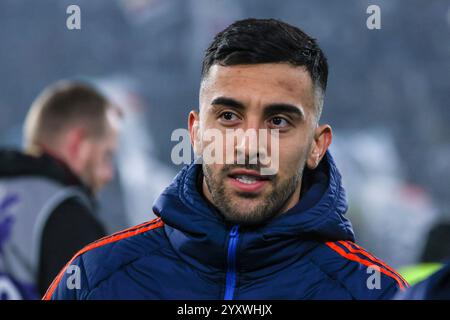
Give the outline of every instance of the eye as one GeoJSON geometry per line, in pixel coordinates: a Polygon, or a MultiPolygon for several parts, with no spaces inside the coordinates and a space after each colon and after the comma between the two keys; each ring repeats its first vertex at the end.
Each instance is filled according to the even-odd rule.
{"type": "Polygon", "coordinates": [[[227,111],[228,112],[224,112],[220,115],[220,119],[221,119],[225,121],[233,121],[238,120],[238,118],[234,113],[227,111]]]}
{"type": "Polygon", "coordinates": [[[269,120],[270,126],[277,128],[284,128],[288,126],[289,124],[289,122],[285,119],[281,117],[275,117],[269,120]]]}

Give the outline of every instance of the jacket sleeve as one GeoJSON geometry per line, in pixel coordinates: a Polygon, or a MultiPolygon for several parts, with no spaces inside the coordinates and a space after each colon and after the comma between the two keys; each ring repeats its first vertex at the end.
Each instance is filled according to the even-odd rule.
{"type": "Polygon", "coordinates": [[[78,256],[75,256],[73,260],[68,263],[60,272],[49,287],[42,300],[84,300],[89,292],[89,284],[86,275],[86,271],[84,267],[82,255],[78,256]]]}
{"type": "MultiPolygon", "coordinates": [[[[321,251],[317,251],[314,261],[320,266],[322,270],[332,278],[344,290],[355,300],[387,300],[392,298],[399,290],[405,290],[408,286],[407,282],[392,268],[362,248],[353,243],[349,244],[341,241],[339,242],[327,242],[325,246],[320,247],[321,251]]],[[[336,294],[334,298],[339,299],[341,294],[336,294]]]]}
{"type": "Polygon", "coordinates": [[[75,199],[68,199],[58,206],[51,214],[44,227],[41,241],[40,258],[38,273],[38,285],[41,295],[45,293],[51,282],[65,265],[82,247],[106,235],[104,229],[89,210],[75,199]]]}

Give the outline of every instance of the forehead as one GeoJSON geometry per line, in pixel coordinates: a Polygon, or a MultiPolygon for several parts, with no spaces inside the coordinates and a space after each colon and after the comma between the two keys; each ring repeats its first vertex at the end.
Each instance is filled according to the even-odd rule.
{"type": "Polygon", "coordinates": [[[311,78],[305,68],[283,63],[269,63],[267,64],[241,65],[227,66],[213,65],[208,72],[201,84],[200,97],[200,103],[208,105],[214,99],[219,96],[231,97],[240,101],[248,105],[255,103],[286,103],[299,104],[310,107],[314,107],[314,91],[311,78]]]}

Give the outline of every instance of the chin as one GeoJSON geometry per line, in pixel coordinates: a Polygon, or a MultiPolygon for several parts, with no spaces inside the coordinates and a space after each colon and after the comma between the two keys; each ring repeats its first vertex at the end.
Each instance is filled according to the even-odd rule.
{"type": "Polygon", "coordinates": [[[260,216],[260,214],[256,214],[257,211],[258,213],[263,205],[263,203],[259,201],[242,201],[242,200],[237,203],[233,202],[232,214],[228,214],[229,220],[238,223],[245,223],[246,221],[250,222],[254,220],[258,220],[260,219],[254,216],[260,216]]]}

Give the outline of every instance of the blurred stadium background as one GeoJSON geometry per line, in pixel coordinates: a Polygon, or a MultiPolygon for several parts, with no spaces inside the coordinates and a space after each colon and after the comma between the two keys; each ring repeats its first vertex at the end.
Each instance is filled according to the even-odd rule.
{"type": "Polygon", "coordinates": [[[170,157],[171,148],[176,144],[170,140],[173,129],[186,127],[188,111],[197,106],[200,70],[203,51],[216,33],[235,20],[248,17],[278,18],[302,28],[318,40],[330,62],[330,77],[322,121],[331,123],[335,135],[332,150],[343,175],[350,205],[349,211],[359,243],[395,267],[412,264],[421,260],[430,228],[437,222],[450,220],[450,104],[450,2],[446,0],[386,0],[310,1],[288,0],[82,0],[0,0],[0,147],[20,147],[22,139],[21,128],[26,113],[33,100],[46,85],[63,78],[81,78],[91,80],[127,110],[121,148],[117,158],[118,174],[114,182],[101,193],[101,216],[110,233],[152,218],[152,201],[170,181],[179,168],[172,164],[170,157]],[[81,7],[81,30],[67,30],[66,25],[66,9],[72,3],[81,7]],[[370,30],[366,27],[367,7],[373,3],[381,7],[381,30],[370,30]]]}

